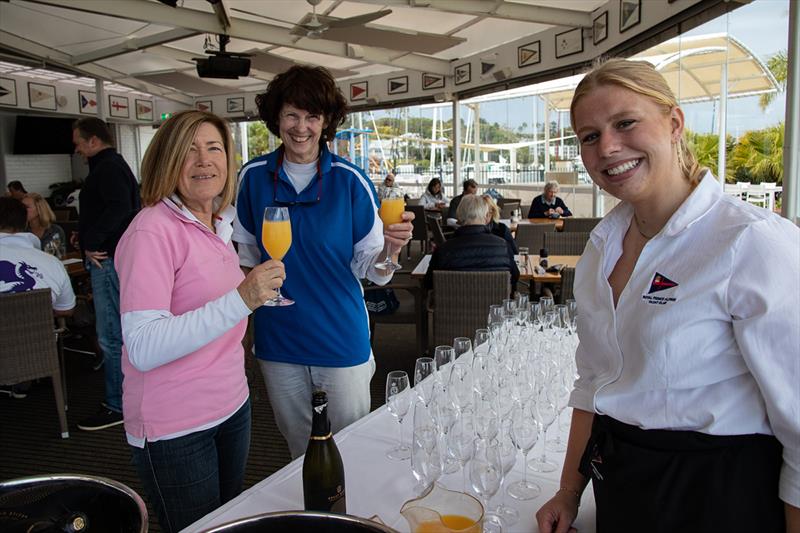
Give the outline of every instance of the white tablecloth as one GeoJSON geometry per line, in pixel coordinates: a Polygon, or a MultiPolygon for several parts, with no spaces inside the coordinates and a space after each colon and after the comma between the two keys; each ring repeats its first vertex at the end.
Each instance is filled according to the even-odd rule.
{"type": "MultiPolygon", "coordinates": [[[[345,466],[347,508],[348,514],[364,517],[377,515],[388,525],[404,533],[410,529],[399,511],[404,502],[415,497],[413,490],[415,480],[411,472],[410,461],[393,461],[385,457],[385,452],[398,441],[398,422],[382,407],[334,435],[345,466]]],[[[240,496],[186,528],[184,532],[197,532],[238,519],[268,512],[303,509],[302,476],[302,456],[269,477],[244,492],[240,496]]],[[[520,523],[503,530],[509,533],[529,533],[538,531],[534,515],[540,506],[555,493],[559,486],[560,469],[548,474],[537,474],[529,471],[529,477],[542,487],[542,494],[534,500],[520,502],[506,495],[505,502],[520,511],[520,523]]],[[[595,507],[590,485],[584,493],[576,526],[581,533],[595,533],[595,507]]],[[[462,490],[462,471],[446,475],[439,480],[447,489],[462,490]]],[[[523,461],[520,453],[517,463],[506,481],[506,486],[522,477],[523,461]]],[[[405,444],[409,444],[411,439],[412,415],[411,410],[403,423],[405,444]]],[[[563,454],[548,452],[548,458],[562,464],[563,454]]],[[[529,454],[529,459],[541,453],[541,441],[529,454]]],[[[498,505],[500,496],[499,492],[492,500],[491,506],[498,505]]],[[[555,425],[550,428],[550,434],[556,434],[555,425]]]]}

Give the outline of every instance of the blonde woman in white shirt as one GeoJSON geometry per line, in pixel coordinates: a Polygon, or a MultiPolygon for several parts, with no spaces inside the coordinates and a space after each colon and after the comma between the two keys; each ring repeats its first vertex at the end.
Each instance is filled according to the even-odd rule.
{"type": "Polygon", "coordinates": [[[665,80],[649,63],[612,59],[593,69],[577,87],[571,107],[572,125],[580,142],[583,162],[595,183],[622,201],[594,230],[576,272],[575,292],[580,310],[577,381],[569,403],[574,409],[560,491],[536,513],[541,532],[570,532],[584,487],[592,480],[597,510],[597,531],[690,531],[761,532],[798,531],[800,527],[800,376],[798,358],[800,311],[796,302],[800,281],[800,230],[778,215],[725,196],[716,178],[698,164],[683,138],[684,116],[665,80]]]}

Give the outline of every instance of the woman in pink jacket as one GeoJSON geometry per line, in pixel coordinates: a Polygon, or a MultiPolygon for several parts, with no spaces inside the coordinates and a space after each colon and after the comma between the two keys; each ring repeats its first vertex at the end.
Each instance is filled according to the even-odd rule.
{"type": "Polygon", "coordinates": [[[179,531],[240,493],[250,442],[250,407],[242,343],[249,313],[274,296],[284,277],[283,263],[269,260],[253,269],[246,278],[239,268],[238,258],[231,241],[234,209],[231,205],[236,185],[233,142],[226,122],[211,113],[187,111],[176,114],[159,128],[143,159],[141,191],[144,208],[129,226],[119,244],[115,260],[120,279],[120,305],[123,334],[123,407],[124,425],[133,460],[164,531],[179,531]]]}

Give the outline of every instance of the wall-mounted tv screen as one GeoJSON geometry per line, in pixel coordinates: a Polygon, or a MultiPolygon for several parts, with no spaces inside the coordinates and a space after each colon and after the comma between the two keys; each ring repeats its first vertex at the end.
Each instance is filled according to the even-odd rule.
{"type": "Polygon", "coordinates": [[[18,115],[16,119],[16,127],[14,141],[14,154],[70,154],[74,152],[74,147],[72,143],[72,124],[75,119],[18,115]]]}

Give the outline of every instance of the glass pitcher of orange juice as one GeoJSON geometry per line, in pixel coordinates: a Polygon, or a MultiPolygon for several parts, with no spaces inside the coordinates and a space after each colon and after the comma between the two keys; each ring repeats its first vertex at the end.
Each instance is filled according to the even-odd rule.
{"type": "Polygon", "coordinates": [[[401,508],[400,512],[409,524],[411,533],[481,533],[484,510],[479,500],[465,493],[448,490],[435,482],[429,489],[418,498],[408,501],[401,508]]]}

